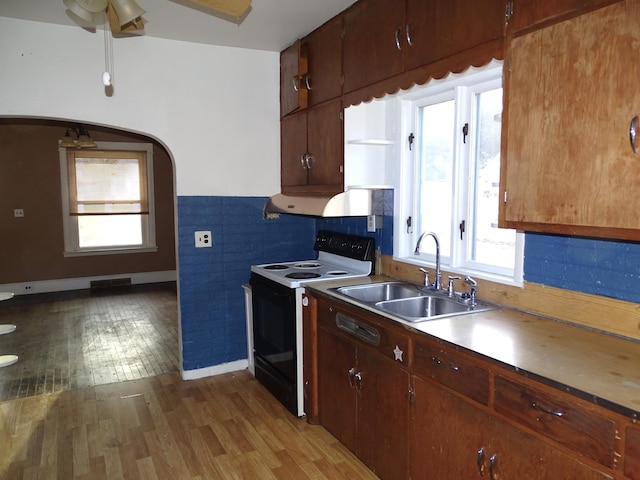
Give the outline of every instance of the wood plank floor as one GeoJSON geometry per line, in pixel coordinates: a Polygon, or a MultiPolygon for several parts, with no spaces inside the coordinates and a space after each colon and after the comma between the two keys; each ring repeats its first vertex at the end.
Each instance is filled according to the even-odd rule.
{"type": "Polygon", "coordinates": [[[0,303],[0,323],[16,324],[16,332],[0,336],[0,354],[15,354],[20,357],[16,364],[0,369],[0,401],[141,378],[179,371],[178,320],[175,281],[161,284],[139,285],[117,289],[110,289],[93,292],[89,290],[20,296],[0,303]]]}
{"type": "Polygon", "coordinates": [[[248,371],[183,382],[177,373],[143,379],[0,402],[0,478],[15,480],[48,479],[52,480],[89,479],[163,480],[170,479],[200,480],[217,479],[368,480],[378,478],[365,467],[339,442],[321,427],[307,424],[306,420],[294,417],[263,388],[248,371]]]}

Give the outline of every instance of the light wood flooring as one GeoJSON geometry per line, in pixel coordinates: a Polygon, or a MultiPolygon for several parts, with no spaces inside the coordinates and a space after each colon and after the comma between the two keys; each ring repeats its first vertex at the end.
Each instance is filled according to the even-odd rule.
{"type": "Polygon", "coordinates": [[[12,400],[0,403],[0,478],[15,480],[48,479],[52,480],[87,479],[165,480],[170,479],[203,480],[213,479],[370,480],[378,478],[322,427],[307,424],[306,420],[294,417],[263,388],[248,371],[244,371],[183,382],[177,373],[143,379],[12,400]]]}
{"type": "Polygon", "coordinates": [[[179,370],[178,320],[175,282],[92,291],[88,290],[21,296],[0,303],[0,324],[16,324],[16,332],[0,336],[0,354],[15,354],[20,358],[16,364],[0,369],[0,401],[148,377],[179,370]]]}

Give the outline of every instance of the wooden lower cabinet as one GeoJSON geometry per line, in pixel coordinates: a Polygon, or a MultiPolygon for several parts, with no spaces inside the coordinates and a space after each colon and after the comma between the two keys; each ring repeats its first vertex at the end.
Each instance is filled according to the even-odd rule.
{"type": "Polygon", "coordinates": [[[589,466],[509,424],[472,404],[419,377],[413,377],[414,400],[412,407],[410,433],[410,479],[466,480],[485,478],[496,480],[603,480],[614,478],[589,466]]]}
{"type": "Polygon", "coordinates": [[[407,435],[409,411],[408,393],[409,389],[409,374],[390,360],[344,336],[335,334],[322,327],[322,320],[318,332],[318,396],[320,423],[338,439],[357,455],[359,459],[382,479],[407,479],[408,459],[408,439],[407,435]]]}

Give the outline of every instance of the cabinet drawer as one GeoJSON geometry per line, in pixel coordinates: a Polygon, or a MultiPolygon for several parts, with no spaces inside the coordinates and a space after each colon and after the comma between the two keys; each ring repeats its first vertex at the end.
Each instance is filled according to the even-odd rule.
{"type": "Polygon", "coordinates": [[[409,337],[377,322],[367,320],[349,311],[339,309],[325,305],[319,316],[319,326],[329,331],[348,337],[354,342],[369,348],[398,363],[409,367],[410,361],[409,337]]]}
{"type": "Polygon", "coordinates": [[[510,380],[500,376],[495,377],[495,411],[507,415],[517,422],[550,438],[608,467],[614,467],[614,458],[616,431],[615,422],[598,414],[594,409],[579,405],[575,398],[556,392],[539,390],[510,380]]]}
{"type": "Polygon", "coordinates": [[[417,341],[414,346],[413,361],[413,369],[417,375],[430,378],[482,404],[487,405],[489,396],[489,372],[473,362],[471,358],[459,352],[451,351],[434,342],[417,341]]]}

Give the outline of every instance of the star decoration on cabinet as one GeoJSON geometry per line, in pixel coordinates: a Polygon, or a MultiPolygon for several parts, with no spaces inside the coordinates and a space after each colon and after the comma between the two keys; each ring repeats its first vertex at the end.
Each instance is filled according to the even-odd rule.
{"type": "Polygon", "coordinates": [[[403,350],[400,349],[398,345],[396,345],[393,351],[395,358],[396,361],[398,361],[402,362],[403,360],[403,350]]]}

